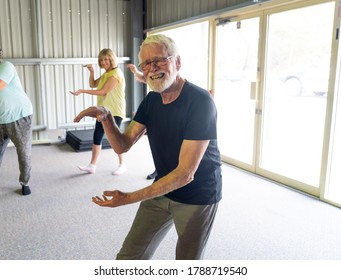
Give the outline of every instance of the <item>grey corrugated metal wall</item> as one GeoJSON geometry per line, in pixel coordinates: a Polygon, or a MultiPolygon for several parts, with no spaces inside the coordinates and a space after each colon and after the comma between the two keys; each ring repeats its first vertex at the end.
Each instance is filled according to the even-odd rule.
{"type": "Polygon", "coordinates": [[[256,1],[250,0],[146,0],[146,28],[149,29],[168,24],[178,21],[199,16],[208,13],[231,7],[237,6],[241,4],[248,3],[252,3],[256,1]]]}
{"type": "MultiPolygon", "coordinates": [[[[33,103],[35,112],[33,121],[35,125],[44,124],[50,129],[58,128],[60,124],[72,122],[74,116],[81,110],[96,103],[96,98],[88,95],[83,95],[76,97],[69,94],[69,90],[81,88],[88,88],[88,72],[80,66],[84,63],[90,63],[97,64],[97,54],[103,48],[111,48],[117,55],[122,63],[129,61],[131,54],[137,51],[131,49],[132,36],[131,31],[131,5],[144,2],[145,10],[145,29],[152,28],[234,6],[251,1],[239,0],[107,0],[0,0],[0,44],[4,50],[4,55],[15,64],[23,83],[25,89],[33,103]]],[[[131,84],[127,82],[127,113],[129,117],[137,105],[132,105],[133,99],[131,84]]],[[[127,78],[129,74],[123,64],[119,64],[127,78]]],[[[97,69],[99,75],[101,70],[97,69]]]]}
{"type": "MultiPolygon", "coordinates": [[[[72,96],[68,91],[80,88],[88,88],[88,71],[80,67],[84,63],[92,63],[97,65],[97,54],[103,48],[111,48],[122,62],[128,61],[130,52],[128,38],[130,27],[130,1],[117,0],[0,0],[0,44],[4,51],[4,56],[15,64],[25,89],[34,105],[34,125],[44,124],[51,129],[58,128],[59,124],[70,122],[79,111],[95,103],[96,98],[88,95],[83,95],[76,97],[72,96]]],[[[101,72],[97,66],[98,76],[101,72]]],[[[122,64],[119,66],[126,72],[122,64]]],[[[131,91],[127,88],[127,95],[131,91]]],[[[128,113],[132,108],[127,108],[128,113]]]]}

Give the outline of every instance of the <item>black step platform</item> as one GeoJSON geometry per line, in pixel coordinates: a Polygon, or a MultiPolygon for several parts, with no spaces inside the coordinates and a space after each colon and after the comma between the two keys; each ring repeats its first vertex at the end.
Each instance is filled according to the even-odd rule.
{"type": "MultiPolygon", "coordinates": [[[[94,129],[89,129],[87,130],[81,130],[67,131],[66,136],[66,143],[67,143],[77,152],[84,151],[88,151],[92,149],[94,129]]],[[[111,148],[110,144],[105,135],[104,136],[102,143],[102,149],[106,149],[111,148]]]]}

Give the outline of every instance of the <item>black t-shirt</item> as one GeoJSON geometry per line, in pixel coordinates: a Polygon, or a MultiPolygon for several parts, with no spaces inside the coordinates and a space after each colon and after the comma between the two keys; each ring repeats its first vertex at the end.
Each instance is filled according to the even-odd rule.
{"type": "Polygon", "coordinates": [[[183,203],[201,205],[217,203],[222,198],[222,189],[221,164],[220,153],[217,144],[217,130],[216,126],[217,116],[216,108],[213,100],[209,93],[203,89],[187,81],[186,81],[178,98],[174,101],[168,104],[163,104],[162,99],[160,94],[156,92],[149,92],[140,105],[134,118],[134,120],[146,126],[149,141],[156,170],[158,174],[156,180],[166,175],[176,168],[178,163],[181,146],[184,140],[210,140],[208,147],[204,155],[194,176],[194,180],[185,186],[165,195],[175,201],[183,203]]]}

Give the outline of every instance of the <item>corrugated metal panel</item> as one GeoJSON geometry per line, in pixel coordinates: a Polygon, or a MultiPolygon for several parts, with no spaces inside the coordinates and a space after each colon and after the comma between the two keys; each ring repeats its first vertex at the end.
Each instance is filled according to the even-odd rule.
{"type": "Polygon", "coordinates": [[[251,0],[147,0],[147,24],[146,28],[149,29],[157,27],[168,24],[174,22],[201,15],[207,13],[222,9],[232,7],[241,4],[249,2],[254,2],[251,0]]]}
{"type": "Polygon", "coordinates": [[[43,57],[96,57],[99,50],[110,46],[118,56],[124,56],[125,49],[121,46],[126,43],[127,23],[125,18],[129,15],[129,5],[130,1],[106,0],[77,0],[73,1],[67,0],[40,0],[41,6],[41,21],[43,41],[43,49],[42,53],[43,57]]]}
{"type": "Polygon", "coordinates": [[[32,26],[33,14],[31,8],[31,2],[28,0],[14,1],[4,0],[0,0],[0,43],[5,52],[7,56],[16,58],[29,57],[33,56],[34,42],[32,39],[34,37],[31,26],[32,26]]]}
{"type": "MultiPolygon", "coordinates": [[[[74,97],[68,91],[80,88],[89,88],[88,82],[89,72],[80,65],[85,62],[94,64],[98,77],[101,73],[97,63],[97,57],[100,50],[104,48],[111,48],[123,63],[130,58],[126,56],[130,51],[127,34],[130,29],[130,1],[122,0],[0,0],[0,45],[4,50],[4,55],[8,60],[12,60],[16,66],[24,87],[34,106],[34,116],[33,121],[35,125],[44,124],[50,129],[58,128],[58,124],[71,122],[76,114],[89,106],[96,104],[96,97],[88,95],[74,97]],[[65,60],[66,58],[75,59],[75,63],[65,60]],[[77,58],[86,58],[81,63],[77,58]]],[[[120,64],[123,71],[127,74],[127,70],[120,64]]],[[[127,111],[131,110],[128,103],[127,111]]]]}

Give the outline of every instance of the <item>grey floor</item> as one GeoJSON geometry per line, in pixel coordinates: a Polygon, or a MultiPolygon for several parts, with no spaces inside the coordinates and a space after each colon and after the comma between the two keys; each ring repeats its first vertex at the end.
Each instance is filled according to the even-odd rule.
{"type": "MultiPolygon", "coordinates": [[[[33,145],[33,168],[31,184],[32,195],[24,197],[20,194],[18,183],[18,167],[15,148],[11,147],[6,151],[0,171],[0,260],[113,260],[130,226],[138,204],[129,205],[113,209],[99,207],[91,202],[91,197],[109,189],[119,189],[123,191],[131,191],[148,185],[151,181],[146,180],[146,175],[153,171],[153,165],[146,137],[143,137],[126,155],[129,171],[120,176],[110,175],[117,165],[117,158],[112,150],[103,150],[98,163],[98,172],[93,175],[81,173],[75,166],[88,163],[91,152],[74,152],[68,144],[33,145]]],[[[206,251],[205,258],[209,260],[341,260],[341,209],[330,205],[308,196],[242,171],[228,165],[223,165],[224,197],[220,204],[215,223],[206,251]]],[[[174,259],[176,236],[173,228],[157,250],[154,259],[165,260],[174,259]]]]}

